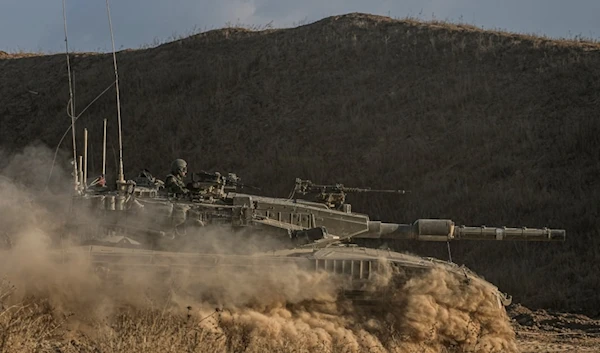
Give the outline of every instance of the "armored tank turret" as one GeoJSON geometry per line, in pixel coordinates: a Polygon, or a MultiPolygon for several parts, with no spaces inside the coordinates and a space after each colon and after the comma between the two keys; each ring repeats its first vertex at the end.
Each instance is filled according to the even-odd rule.
{"type": "Polygon", "coordinates": [[[397,223],[388,223],[370,219],[369,215],[352,211],[350,204],[346,203],[346,194],[350,192],[379,192],[405,194],[406,190],[375,190],[368,188],[347,188],[341,184],[319,185],[307,180],[297,179],[292,193],[286,198],[261,196],[258,189],[243,185],[240,178],[234,174],[223,175],[219,173],[196,173],[187,185],[189,192],[182,194],[174,194],[166,192],[161,181],[154,178],[146,170],[119,189],[89,188],[74,197],[75,211],[69,225],[79,227],[78,234],[83,236],[83,241],[91,239],[101,240],[104,234],[122,234],[131,237],[143,247],[153,250],[174,250],[179,238],[201,234],[203,228],[215,225],[228,228],[232,231],[247,230],[277,239],[283,248],[320,248],[342,243],[351,243],[353,239],[379,238],[384,239],[410,239],[418,241],[439,241],[476,240],[564,241],[567,233],[562,229],[536,228],[521,227],[517,228],[457,225],[450,219],[419,219],[407,224],[397,223]],[[82,233],[81,229],[104,230],[101,234],[82,233]],[[92,219],[82,216],[93,213],[92,219]],[[168,239],[172,241],[156,241],[160,239],[168,239]],[[241,192],[249,188],[252,192],[241,192]]]}

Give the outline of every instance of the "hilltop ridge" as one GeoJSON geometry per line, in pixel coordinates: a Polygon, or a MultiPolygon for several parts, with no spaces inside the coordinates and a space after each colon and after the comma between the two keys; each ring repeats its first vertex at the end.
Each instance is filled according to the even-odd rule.
{"type": "MultiPolygon", "coordinates": [[[[405,223],[424,217],[447,217],[460,224],[567,228],[566,244],[465,243],[453,245],[453,258],[471,267],[527,305],[600,311],[600,299],[588,299],[600,286],[595,275],[600,268],[597,261],[600,187],[600,122],[597,117],[600,100],[600,45],[475,29],[471,26],[396,20],[361,13],[332,17],[296,28],[255,31],[233,28],[206,32],[149,49],[118,52],[124,137],[124,162],[129,176],[144,168],[163,178],[172,159],[185,158],[193,169],[237,172],[247,183],[264,187],[269,194],[286,195],[296,176],[315,180],[381,188],[400,187],[414,191],[402,199],[385,197],[351,199],[356,210],[365,210],[375,218],[405,223]]],[[[0,58],[0,147],[12,153],[36,140],[54,148],[71,121],[66,115],[68,92],[64,54],[10,59],[0,58]]],[[[114,81],[111,55],[83,53],[72,55],[72,67],[76,74],[76,112],[80,111],[114,81]]],[[[109,150],[117,147],[114,90],[110,90],[87,109],[78,122],[78,134],[86,126],[90,132],[91,166],[99,170],[102,118],[109,118],[109,150]]],[[[384,244],[425,254],[444,255],[445,245],[384,244]]],[[[71,146],[68,138],[62,145],[66,156],[71,146]]]]}

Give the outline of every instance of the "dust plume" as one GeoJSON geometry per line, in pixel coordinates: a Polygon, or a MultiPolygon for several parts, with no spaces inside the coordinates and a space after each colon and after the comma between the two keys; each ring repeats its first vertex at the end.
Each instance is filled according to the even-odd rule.
{"type": "MultiPolygon", "coordinates": [[[[265,352],[512,352],[516,351],[515,337],[504,309],[499,304],[493,289],[482,280],[435,264],[428,270],[416,272],[383,264],[385,269],[362,294],[365,300],[354,300],[341,290],[348,284],[347,279],[306,269],[297,262],[283,262],[268,266],[258,258],[239,255],[243,266],[201,268],[192,266],[174,271],[163,271],[158,268],[128,268],[106,272],[91,263],[85,253],[65,259],[61,250],[60,235],[68,209],[68,187],[55,187],[53,191],[39,192],[39,185],[46,181],[19,177],[19,166],[37,159],[40,166],[48,167],[49,152],[37,147],[23,151],[2,167],[0,183],[0,231],[6,240],[0,258],[0,351],[105,352],[204,352],[265,352]]],[[[203,239],[223,253],[232,246],[241,247],[240,242],[231,241],[226,231],[212,227],[203,239]]]]}

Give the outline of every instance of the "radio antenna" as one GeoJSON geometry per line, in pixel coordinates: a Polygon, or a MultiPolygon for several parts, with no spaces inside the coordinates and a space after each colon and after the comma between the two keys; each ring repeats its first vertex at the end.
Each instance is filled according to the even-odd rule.
{"type": "Polygon", "coordinates": [[[102,169],[102,177],[105,178],[106,170],[106,143],[107,123],[107,119],[104,119],[103,128],[104,126],[103,133],[103,150],[102,169]]]}
{"type": "Polygon", "coordinates": [[[112,22],[110,12],[109,0],[106,0],[106,4],[111,37],[113,58],[115,77],[116,98],[117,108],[118,127],[119,149],[119,167],[118,182],[123,183],[125,182],[124,178],[122,149],[122,136],[121,113],[120,104],[119,87],[119,83],[117,65],[115,46],[112,26],[112,22]]]}
{"type": "Polygon", "coordinates": [[[72,81],[71,72],[69,52],[67,30],[67,26],[66,9],[65,0],[62,1],[65,40],[66,54],[68,74],[69,86],[69,107],[68,105],[67,113],[71,118],[72,141],[73,147],[73,166],[74,188],[76,191],[78,188],[78,175],[76,146],[75,129],[74,99],[73,90],[73,85],[72,81]]]}

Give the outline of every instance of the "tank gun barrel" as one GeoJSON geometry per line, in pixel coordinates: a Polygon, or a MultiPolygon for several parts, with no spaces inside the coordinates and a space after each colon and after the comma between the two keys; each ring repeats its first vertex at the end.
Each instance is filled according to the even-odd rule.
{"type": "Polygon", "coordinates": [[[385,223],[378,221],[368,221],[368,232],[355,236],[355,238],[405,239],[409,240],[430,241],[471,240],[490,240],[523,241],[565,241],[567,232],[563,229],[537,228],[531,228],[521,227],[521,228],[474,226],[455,226],[454,222],[450,220],[438,219],[420,219],[411,224],[405,224],[385,223]]]}

